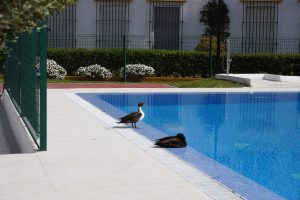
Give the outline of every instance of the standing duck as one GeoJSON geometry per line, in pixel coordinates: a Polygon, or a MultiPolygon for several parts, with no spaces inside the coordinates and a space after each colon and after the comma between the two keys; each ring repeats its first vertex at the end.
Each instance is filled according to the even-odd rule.
{"type": "Polygon", "coordinates": [[[131,123],[133,128],[134,126],[136,129],[136,124],[137,122],[142,120],[144,117],[144,112],[142,111],[142,107],[144,104],[143,102],[139,102],[138,105],[138,111],[136,112],[132,112],[125,116],[119,119],[122,121],[116,123],[131,123]]]}
{"type": "Polygon", "coordinates": [[[178,133],[176,136],[172,136],[166,137],[156,140],[155,145],[160,146],[158,147],[169,148],[179,148],[186,147],[187,145],[186,139],[184,135],[182,133],[178,133]]]}

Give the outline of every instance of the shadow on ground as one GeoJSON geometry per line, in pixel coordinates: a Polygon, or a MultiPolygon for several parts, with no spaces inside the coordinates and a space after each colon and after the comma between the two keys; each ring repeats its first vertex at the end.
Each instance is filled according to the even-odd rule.
{"type": "Polygon", "coordinates": [[[6,116],[4,112],[4,109],[2,104],[0,101],[0,154],[10,154],[21,153],[19,148],[14,137],[12,133],[12,131],[6,116]]]}

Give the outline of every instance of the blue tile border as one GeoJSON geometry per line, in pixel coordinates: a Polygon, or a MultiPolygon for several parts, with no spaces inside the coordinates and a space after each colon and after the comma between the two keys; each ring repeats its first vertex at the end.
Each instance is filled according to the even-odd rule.
{"type": "MultiPolygon", "coordinates": [[[[251,200],[264,200],[268,199],[277,200],[286,199],[249,179],[225,166],[225,165],[219,163],[205,155],[197,151],[193,148],[189,146],[185,148],[181,149],[166,149],[171,153],[183,160],[195,168],[203,172],[213,179],[225,186],[234,193],[240,194],[243,198],[251,200]]],[[[155,142],[155,139],[167,136],[168,135],[155,128],[141,121],[138,126],[138,128],[134,130],[141,134],[150,140],[155,142]]],[[[109,103],[97,98],[97,107],[100,107],[102,111],[115,118],[117,122],[119,117],[127,114],[109,103]],[[107,112],[113,109],[114,111],[112,114],[107,112]]],[[[80,94],[82,93],[76,93],[79,97],[92,104],[94,104],[83,98],[80,94]]],[[[94,95],[99,93],[84,93],[85,95],[90,94],[94,95]]],[[[100,93],[102,94],[112,94],[110,93],[100,93]]]]}

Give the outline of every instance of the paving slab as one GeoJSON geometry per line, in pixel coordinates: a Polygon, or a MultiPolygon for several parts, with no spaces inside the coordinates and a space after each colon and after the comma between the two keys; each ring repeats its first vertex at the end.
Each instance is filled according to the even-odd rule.
{"type": "Polygon", "coordinates": [[[20,151],[18,146],[13,136],[12,131],[5,114],[3,106],[0,101],[0,155],[3,154],[19,153],[20,151]]]}
{"type": "Polygon", "coordinates": [[[287,76],[268,74],[220,74],[216,74],[216,78],[218,79],[227,80],[234,82],[242,83],[255,88],[266,88],[279,87],[286,88],[291,88],[300,87],[300,77],[298,76],[287,76]]]}
{"type": "Polygon", "coordinates": [[[168,199],[172,200],[181,199],[213,199],[206,194],[154,158],[136,145],[132,143],[112,129],[104,125],[103,123],[65,96],[63,90],[48,90],[48,151],[29,154],[22,154],[0,155],[0,200],[30,200],[57,199],[61,200],[76,199],[80,200],[93,199],[97,200],[102,199],[108,200],[113,199],[143,200],[158,199],[168,199]]]}
{"type": "MultiPolygon", "coordinates": [[[[215,193],[215,195],[210,195],[205,191],[214,189],[206,181],[195,184],[188,181],[154,157],[157,151],[152,149],[144,149],[130,141],[124,135],[120,134],[113,128],[91,114],[67,97],[64,93],[75,92],[71,89],[53,89],[48,91],[48,151],[29,154],[16,154],[0,155],[0,200],[46,200],[51,199],[58,200],[79,199],[77,200],[96,199],[112,200],[116,199],[141,200],[167,199],[177,200],[187,199],[191,200],[196,199],[234,199],[227,196],[233,195],[228,189],[226,193],[215,193]]],[[[278,91],[300,91],[300,88],[268,88],[190,89],[167,88],[159,90],[161,92],[224,92],[229,91],[233,92],[278,91]]],[[[77,89],[76,91],[87,92],[96,92],[100,90],[104,92],[147,92],[158,91],[159,89],[113,89],[105,88],[103,89],[77,89]]],[[[173,167],[181,171],[183,163],[173,167]]],[[[129,138],[136,136],[128,134],[129,138]]]]}

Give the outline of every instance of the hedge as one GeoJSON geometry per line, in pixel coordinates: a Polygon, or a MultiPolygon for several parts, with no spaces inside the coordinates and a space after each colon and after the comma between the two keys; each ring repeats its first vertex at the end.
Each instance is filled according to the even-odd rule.
{"type": "Polygon", "coordinates": [[[300,54],[237,54],[232,56],[232,59],[230,72],[233,73],[263,73],[276,74],[289,75],[293,75],[295,74],[294,69],[293,70],[295,64],[299,64],[300,54]]]}
{"type": "MultiPolygon", "coordinates": [[[[127,63],[134,64],[139,63],[151,66],[155,69],[157,75],[171,75],[175,73],[184,76],[199,74],[204,75],[208,73],[208,53],[193,51],[181,51],[159,50],[129,50],[127,54],[127,63]]],[[[122,65],[122,49],[48,49],[48,58],[54,60],[66,69],[70,75],[78,68],[82,66],[88,66],[96,63],[108,68],[114,72],[117,72],[122,65]]],[[[294,75],[295,73],[293,67],[295,63],[299,63],[300,59],[300,54],[233,54],[230,73],[264,73],[290,75],[294,75]]],[[[3,66],[3,50],[0,49],[0,65],[3,66]]]]}
{"type": "MultiPolygon", "coordinates": [[[[208,61],[209,63],[208,53],[193,51],[181,51],[159,50],[129,50],[127,54],[127,62],[133,64],[138,62],[155,68],[157,75],[171,75],[175,73],[185,76],[186,75],[201,74],[203,75],[208,74],[208,61]]],[[[113,71],[117,71],[122,65],[122,49],[48,49],[48,57],[56,61],[67,69],[69,74],[70,74],[79,67],[97,63],[110,69],[113,71]]],[[[300,54],[233,54],[232,57],[231,68],[230,73],[264,73],[290,75],[294,75],[293,67],[296,62],[299,62],[300,54]]]]}
{"type": "MultiPolygon", "coordinates": [[[[139,63],[147,65],[153,67],[155,70],[157,75],[169,75],[176,73],[183,75],[202,74],[207,73],[208,54],[206,53],[194,51],[178,51],[156,50],[129,50],[127,53],[127,64],[135,64],[139,63]]],[[[86,66],[97,63],[115,72],[119,70],[123,64],[122,49],[48,49],[48,58],[53,59],[62,66],[66,68],[69,75],[73,72],[78,68],[82,66],[86,66]]]]}
{"type": "Polygon", "coordinates": [[[3,70],[4,60],[4,49],[2,48],[0,48],[0,72],[1,74],[3,70]]]}

